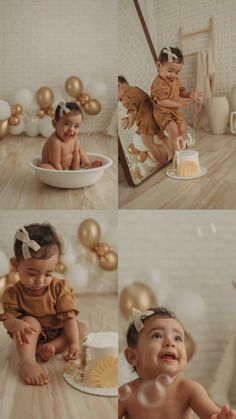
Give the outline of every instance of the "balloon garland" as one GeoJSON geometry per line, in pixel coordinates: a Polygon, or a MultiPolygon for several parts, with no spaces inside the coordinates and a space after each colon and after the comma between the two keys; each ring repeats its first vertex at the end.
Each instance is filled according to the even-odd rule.
{"type": "MultiPolygon", "coordinates": [[[[29,136],[31,131],[35,136],[38,131],[35,125],[35,119],[41,119],[45,118],[45,128],[41,134],[47,136],[49,132],[47,117],[54,118],[55,114],[55,110],[53,109],[54,95],[53,90],[47,86],[42,86],[36,91],[35,98],[38,109],[36,111],[35,118],[32,117],[33,109],[33,96],[30,90],[25,88],[18,91],[15,96],[15,103],[10,106],[8,102],[0,99],[0,141],[10,134],[15,135],[21,134],[24,130],[29,136]],[[28,127],[30,118],[32,123],[32,127],[28,127]],[[28,118],[28,124],[24,121],[28,118]],[[29,113],[31,117],[28,116],[29,113]]],[[[65,83],[65,88],[66,92],[72,99],[80,105],[87,114],[93,116],[98,114],[102,108],[101,104],[96,98],[91,98],[90,94],[84,92],[83,83],[77,76],[70,76],[65,83]]],[[[103,83],[99,82],[98,85],[99,89],[105,91],[103,83]]],[[[96,87],[96,83],[92,83],[94,84],[93,88],[96,87]]]]}
{"type": "Polygon", "coordinates": [[[101,229],[98,223],[93,219],[85,219],[80,225],[78,231],[78,235],[79,239],[83,246],[87,247],[90,251],[92,256],[95,260],[97,259],[100,266],[103,270],[109,271],[116,270],[118,265],[118,256],[116,252],[111,248],[109,244],[100,241],[101,239],[101,229]]]}

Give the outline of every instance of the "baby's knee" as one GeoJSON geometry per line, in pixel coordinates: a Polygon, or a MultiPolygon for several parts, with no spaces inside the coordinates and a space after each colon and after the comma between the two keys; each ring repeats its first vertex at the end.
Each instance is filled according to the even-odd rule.
{"type": "Polygon", "coordinates": [[[28,323],[32,326],[39,332],[41,332],[41,325],[39,321],[34,317],[30,316],[26,316],[21,319],[25,321],[28,323]]]}

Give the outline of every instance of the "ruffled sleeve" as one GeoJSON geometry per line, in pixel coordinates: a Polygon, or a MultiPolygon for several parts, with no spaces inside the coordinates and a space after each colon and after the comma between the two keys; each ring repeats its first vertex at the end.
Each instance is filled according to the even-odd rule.
{"type": "Polygon", "coordinates": [[[57,285],[58,289],[57,290],[57,300],[55,306],[55,307],[57,314],[56,313],[57,318],[61,319],[62,320],[66,320],[71,318],[75,318],[79,313],[79,312],[76,307],[75,299],[73,291],[66,280],[61,280],[57,285]]]}
{"type": "Polygon", "coordinates": [[[151,96],[154,103],[159,104],[156,102],[166,99],[168,99],[170,94],[170,88],[168,85],[158,78],[156,79],[155,79],[152,85],[151,92],[151,96]]]}
{"type": "Polygon", "coordinates": [[[7,288],[3,295],[2,299],[3,311],[5,312],[0,314],[0,320],[3,321],[9,318],[16,318],[22,316],[18,302],[17,293],[14,287],[10,287],[8,288],[7,288]]]}
{"type": "Polygon", "coordinates": [[[137,104],[135,98],[129,95],[126,95],[122,102],[124,107],[127,109],[128,113],[135,112],[137,112],[137,104]]]}

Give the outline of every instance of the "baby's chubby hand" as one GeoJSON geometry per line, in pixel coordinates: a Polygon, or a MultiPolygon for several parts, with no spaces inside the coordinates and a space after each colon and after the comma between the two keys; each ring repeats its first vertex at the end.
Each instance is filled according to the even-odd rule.
{"type": "Polygon", "coordinates": [[[121,126],[124,130],[125,129],[129,127],[129,118],[127,117],[123,118],[122,118],[121,122],[121,126]]]}
{"type": "MultiPolygon", "coordinates": [[[[236,411],[231,409],[230,409],[228,405],[224,405],[221,410],[217,415],[216,418],[219,419],[236,419],[236,411]]],[[[214,416],[213,417],[214,419],[214,416]]]]}
{"type": "Polygon", "coordinates": [[[38,332],[30,325],[30,324],[23,320],[19,319],[17,319],[18,321],[14,323],[14,325],[11,329],[12,336],[14,341],[15,341],[16,345],[22,346],[24,342],[25,343],[29,344],[29,340],[27,336],[27,335],[38,332]]]}
{"type": "Polygon", "coordinates": [[[80,348],[78,343],[73,343],[68,345],[68,351],[67,355],[64,356],[64,359],[67,361],[71,360],[76,359],[79,357],[80,348]]]}
{"type": "Polygon", "coordinates": [[[195,89],[194,89],[190,92],[189,97],[189,98],[194,102],[200,103],[202,101],[202,97],[203,95],[202,91],[198,91],[195,89]]]}

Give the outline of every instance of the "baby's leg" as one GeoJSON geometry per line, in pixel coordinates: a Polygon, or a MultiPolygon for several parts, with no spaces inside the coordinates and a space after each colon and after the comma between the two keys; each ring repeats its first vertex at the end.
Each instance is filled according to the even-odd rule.
{"type": "Polygon", "coordinates": [[[43,385],[48,383],[48,376],[43,371],[40,365],[37,363],[35,355],[36,353],[36,348],[38,337],[41,331],[41,326],[37,319],[33,317],[29,316],[24,316],[23,320],[32,325],[38,332],[26,335],[30,343],[24,343],[20,346],[17,346],[17,350],[20,358],[20,373],[23,378],[27,384],[36,385],[43,385]]]}
{"type": "Polygon", "coordinates": [[[179,136],[180,135],[179,130],[177,124],[173,121],[171,121],[166,125],[165,130],[167,134],[167,138],[166,140],[169,152],[169,159],[173,159],[175,150],[178,150],[177,143],[177,139],[179,136]]]}
{"type": "Polygon", "coordinates": [[[143,142],[144,144],[157,162],[161,162],[162,160],[162,156],[160,151],[158,145],[153,142],[154,138],[154,135],[152,134],[140,134],[143,142]]]}
{"type": "MultiPolygon", "coordinates": [[[[43,361],[47,361],[56,353],[61,353],[65,352],[68,346],[68,343],[64,334],[62,334],[51,341],[47,343],[43,344],[39,344],[37,348],[37,353],[39,356],[43,361]]],[[[78,331],[79,337],[79,341],[82,342],[83,338],[87,335],[89,331],[89,327],[87,323],[77,321],[78,331]]]]}

